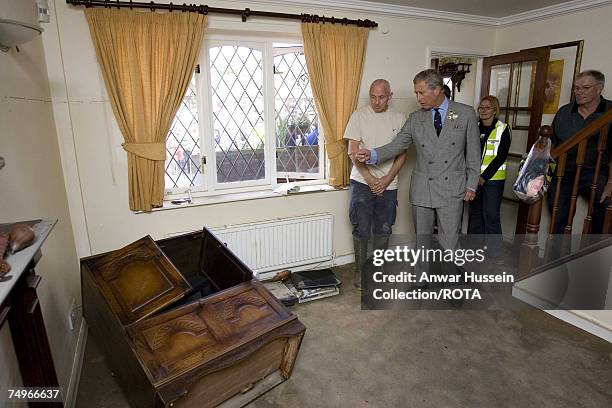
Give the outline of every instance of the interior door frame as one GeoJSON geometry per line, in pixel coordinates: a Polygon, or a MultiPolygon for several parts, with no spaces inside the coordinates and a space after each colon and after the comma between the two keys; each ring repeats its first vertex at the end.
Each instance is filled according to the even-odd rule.
{"type": "MultiPolygon", "coordinates": [[[[538,137],[538,130],[541,125],[543,112],[544,94],[550,50],[550,46],[543,46],[534,48],[522,50],[518,52],[496,55],[484,58],[483,61],[481,87],[481,98],[485,96],[489,95],[489,91],[491,72],[491,67],[499,65],[512,64],[521,62],[536,61],[536,71],[533,83],[533,90],[531,104],[530,118],[526,151],[528,152],[538,137]]],[[[523,202],[519,202],[515,233],[517,235],[526,233],[527,218],[529,206],[523,202]]],[[[511,81],[508,93],[511,94],[512,86],[511,81]]],[[[512,75],[510,75],[510,81],[512,80],[512,75]]]]}
{"type": "Polygon", "coordinates": [[[483,58],[483,64],[481,88],[481,98],[488,95],[491,69],[492,66],[506,64],[529,61],[536,61],[536,73],[533,86],[533,91],[531,105],[531,113],[528,134],[527,153],[538,137],[538,130],[541,124],[543,109],[545,84],[550,50],[549,46],[540,47],[523,50],[514,53],[504,54],[483,58]]]}

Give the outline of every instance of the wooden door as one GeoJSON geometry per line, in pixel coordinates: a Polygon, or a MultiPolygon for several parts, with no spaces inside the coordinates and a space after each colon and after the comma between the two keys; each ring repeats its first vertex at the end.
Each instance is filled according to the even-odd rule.
{"type": "MultiPolygon", "coordinates": [[[[549,47],[539,47],[514,53],[492,56],[483,59],[483,70],[481,90],[481,97],[488,95],[494,95],[500,100],[500,120],[509,124],[512,130],[512,142],[507,165],[509,170],[505,191],[511,192],[514,181],[513,173],[510,169],[517,169],[523,153],[528,152],[538,136],[538,130],[541,124],[543,107],[546,76],[549,57],[549,47]]],[[[528,210],[529,206],[524,203],[520,202],[515,230],[515,234],[525,234],[528,210]]],[[[507,192],[503,196],[510,196],[507,192]]]]}

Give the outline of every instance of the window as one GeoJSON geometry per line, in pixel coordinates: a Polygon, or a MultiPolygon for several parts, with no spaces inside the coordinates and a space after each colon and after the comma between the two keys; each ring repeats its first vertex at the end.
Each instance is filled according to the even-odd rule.
{"type": "Polygon", "coordinates": [[[191,193],[216,194],[223,192],[266,189],[288,180],[319,180],[324,178],[325,163],[322,140],[302,47],[298,44],[279,43],[270,40],[254,41],[241,41],[226,39],[214,39],[206,41],[199,63],[200,71],[195,73],[169,132],[166,144],[165,186],[167,195],[184,193],[188,189],[191,193]]]}
{"type": "Polygon", "coordinates": [[[166,189],[172,189],[202,185],[202,176],[200,164],[200,147],[198,123],[198,109],[196,97],[196,83],[194,75],[183,99],[169,132],[166,142],[165,183],[166,189]]]}
{"type": "Polygon", "coordinates": [[[319,129],[318,120],[302,47],[284,46],[280,44],[274,48],[275,114],[277,146],[277,174],[282,177],[307,179],[312,178],[323,178],[318,176],[320,172],[319,163],[323,163],[322,149],[319,148],[319,129]]]}

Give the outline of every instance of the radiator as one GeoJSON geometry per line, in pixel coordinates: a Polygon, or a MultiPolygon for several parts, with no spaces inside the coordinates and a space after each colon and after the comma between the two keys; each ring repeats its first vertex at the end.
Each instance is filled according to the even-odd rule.
{"type": "Polygon", "coordinates": [[[244,262],[255,272],[259,275],[263,272],[279,270],[332,260],[332,236],[333,216],[329,214],[316,214],[290,218],[285,218],[260,222],[211,228],[212,232],[223,242],[244,262]]]}

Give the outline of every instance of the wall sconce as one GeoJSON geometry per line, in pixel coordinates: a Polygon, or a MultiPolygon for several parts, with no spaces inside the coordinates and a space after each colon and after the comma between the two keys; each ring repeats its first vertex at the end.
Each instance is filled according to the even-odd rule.
{"type": "Polygon", "coordinates": [[[456,88],[459,93],[460,91],[461,84],[467,74],[470,73],[470,69],[471,63],[462,63],[464,62],[456,63],[450,62],[442,65],[438,68],[443,77],[450,77],[454,87],[456,88]]]}

